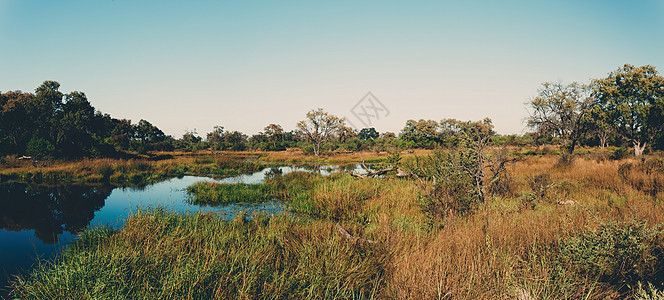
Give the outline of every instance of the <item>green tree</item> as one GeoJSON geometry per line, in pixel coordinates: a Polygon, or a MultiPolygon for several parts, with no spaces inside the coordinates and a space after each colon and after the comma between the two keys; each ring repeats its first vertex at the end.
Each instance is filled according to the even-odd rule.
{"type": "Polygon", "coordinates": [[[247,137],[246,135],[238,131],[233,131],[231,132],[226,132],[224,135],[224,140],[229,146],[230,150],[239,151],[246,149],[247,137]]]}
{"type": "Polygon", "coordinates": [[[591,110],[589,116],[589,125],[591,133],[597,136],[599,143],[600,149],[604,149],[608,144],[609,138],[613,136],[615,131],[613,128],[611,119],[608,112],[603,110],[600,105],[595,105],[591,110]]]}
{"type": "Polygon", "coordinates": [[[299,121],[297,124],[297,129],[300,135],[301,135],[312,144],[313,152],[316,156],[320,155],[320,147],[323,143],[328,141],[336,133],[340,127],[345,125],[345,121],[342,119],[326,112],[321,108],[309,111],[306,116],[306,120],[299,121]]]}
{"type": "Polygon", "coordinates": [[[577,143],[587,131],[589,126],[589,113],[595,102],[589,87],[575,82],[568,85],[564,85],[560,83],[551,83],[547,82],[542,84],[542,88],[539,89],[538,96],[531,100],[528,104],[533,111],[527,121],[528,126],[536,130],[539,136],[548,136],[559,137],[562,141],[564,150],[569,154],[573,153],[577,143]]]}
{"type": "Polygon", "coordinates": [[[11,91],[4,93],[0,93],[0,135],[8,138],[11,144],[9,151],[22,151],[29,140],[32,136],[32,132],[35,128],[27,114],[27,110],[26,105],[31,102],[34,95],[30,93],[24,93],[20,91],[11,91]]]}
{"type": "Polygon", "coordinates": [[[437,121],[420,119],[419,121],[412,120],[408,120],[401,132],[399,138],[402,140],[412,142],[416,147],[429,148],[434,148],[439,141],[439,125],[437,121]]]}
{"type": "Polygon", "coordinates": [[[195,128],[191,131],[187,130],[180,140],[180,142],[186,146],[189,151],[193,151],[197,149],[195,146],[199,144],[202,140],[202,138],[198,136],[197,137],[197,132],[195,128]]]}
{"type": "Polygon", "coordinates": [[[284,131],[281,125],[275,124],[268,124],[264,129],[264,133],[268,140],[268,141],[272,143],[272,149],[275,150],[277,149],[277,142],[282,142],[283,140],[284,135],[284,131]]]}
{"type": "Polygon", "coordinates": [[[144,145],[149,142],[153,143],[162,141],[166,139],[165,135],[160,129],[153,125],[149,122],[145,120],[141,119],[138,124],[134,126],[134,131],[136,136],[141,142],[144,145]]]}
{"type": "Polygon", "coordinates": [[[656,71],[655,67],[649,65],[638,67],[627,64],[612,72],[605,78],[593,80],[593,85],[598,101],[599,109],[606,112],[613,128],[622,136],[633,143],[635,156],[640,156],[648,143],[652,142],[656,135],[661,132],[664,126],[664,78],[656,71]]]}
{"type": "Polygon", "coordinates": [[[376,139],[379,137],[379,133],[377,132],[375,128],[371,127],[372,128],[365,128],[361,129],[358,135],[358,138],[363,140],[376,139]]]}
{"type": "Polygon", "coordinates": [[[94,145],[93,131],[95,128],[94,124],[96,120],[95,111],[84,93],[75,91],[65,95],[65,101],[61,107],[61,111],[56,119],[52,121],[58,125],[53,130],[55,133],[55,145],[61,155],[74,157],[83,156],[89,153],[94,145]]]}
{"type": "Polygon", "coordinates": [[[54,135],[56,134],[53,130],[57,128],[57,115],[61,112],[63,104],[63,99],[64,95],[59,91],[60,83],[53,81],[46,81],[35,90],[35,95],[27,105],[28,115],[35,127],[34,132],[43,137],[49,137],[52,139],[48,142],[54,143],[55,139],[54,135]]]}
{"type": "Polygon", "coordinates": [[[218,147],[223,141],[224,131],[224,127],[222,126],[214,126],[212,132],[207,133],[206,138],[207,142],[216,147],[218,147]]]}
{"type": "Polygon", "coordinates": [[[26,147],[26,153],[34,158],[39,159],[49,158],[53,156],[55,147],[46,139],[40,137],[35,134],[28,143],[26,147]]]}

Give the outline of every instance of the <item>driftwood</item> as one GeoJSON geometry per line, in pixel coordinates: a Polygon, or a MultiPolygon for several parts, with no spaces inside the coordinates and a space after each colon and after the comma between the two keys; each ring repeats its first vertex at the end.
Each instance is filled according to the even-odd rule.
{"type": "Polygon", "coordinates": [[[337,224],[335,226],[338,232],[346,239],[353,242],[361,241],[362,242],[366,242],[372,244],[376,243],[376,241],[374,241],[357,237],[353,237],[348,231],[344,229],[341,225],[337,224]]]}
{"type": "Polygon", "coordinates": [[[359,174],[351,173],[352,176],[361,178],[378,176],[383,175],[389,173],[387,172],[395,171],[397,172],[396,177],[407,177],[410,175],[403,170],[399,168],[390,167],[375,171],[371,171],[366,165],[364,159],[360,157],[361,159],[361,164],[364,169],[365,169],[366,173],[364,174],[359,174]]]}

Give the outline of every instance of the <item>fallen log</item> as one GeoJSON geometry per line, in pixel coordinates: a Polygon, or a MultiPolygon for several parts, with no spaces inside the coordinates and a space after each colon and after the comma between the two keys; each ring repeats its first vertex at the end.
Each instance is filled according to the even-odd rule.
{"type": "Polygon", "coordinates": [[[409,177],[410,175],[403,170],[399,168],[390,167],[375,171],[371,171],[366,165],[364,160],[361,156],[361,166],[365,169],[366,173],[364,174],[359,174],[351,173],[352,176],[361,178],[378,176],[387,174],[388,172],[395,171],[397,172],[396,177],[409,177]]]}

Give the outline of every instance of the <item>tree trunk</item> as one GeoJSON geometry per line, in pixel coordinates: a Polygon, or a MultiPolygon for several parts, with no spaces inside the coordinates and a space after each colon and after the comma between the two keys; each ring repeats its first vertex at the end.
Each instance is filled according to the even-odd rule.
{"type": "Polygon", "coordinates": [[[600,141],[600,149],[604,149],[607,145],[608,134],[605,132],[600,132],[598,136],[600,141]]]}
{"type": "Polygon", "coordinates": [[[634,149],[634,153],[637,157],[642,155],[645,149],[647,143],[645,141],[641,146],[641,143],[642,142],[634,140],[636,141],[633,141],[634,149]]]}
{"type": "Polygon", "coordinates": [[[313,146],[314,154],[315,156],[319,156],[320,152],[320,144],[316,143],[314,143],[313,146]]]}

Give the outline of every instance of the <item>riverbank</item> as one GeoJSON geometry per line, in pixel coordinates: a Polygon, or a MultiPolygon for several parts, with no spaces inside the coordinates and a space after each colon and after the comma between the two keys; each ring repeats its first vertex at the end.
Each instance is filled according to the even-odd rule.
{"type": "Polygon", "coordinates": [[[219,156],[183,156],[152,161],[148,159],[132,159],[128,160],[116,159],[87,159],[76,161],[23,161],[5,158],[0,167],[0,182],[15,181],[33,183],[69,184],[74,183],[105,183],[117,186],[126,186],[145,185],[171,178],[189,175],[194,176],[203,176],[217,178],[255,172],[272,164],[253,161],[249,161],[241,157],[219,156]]]}

